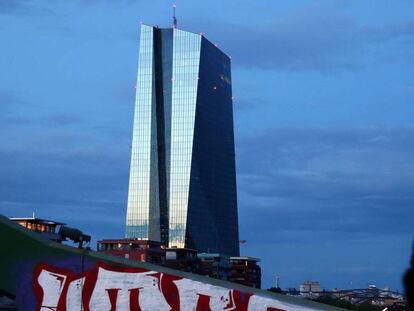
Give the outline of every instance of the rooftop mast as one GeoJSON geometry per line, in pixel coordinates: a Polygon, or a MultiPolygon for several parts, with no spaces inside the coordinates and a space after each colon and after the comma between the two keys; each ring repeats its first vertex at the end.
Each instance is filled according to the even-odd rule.
{"type": "Polygon", "coordinates": [[[176,13],[176,4],[173,4],[173,28],[177,28],[177,24],[176,13]]]}

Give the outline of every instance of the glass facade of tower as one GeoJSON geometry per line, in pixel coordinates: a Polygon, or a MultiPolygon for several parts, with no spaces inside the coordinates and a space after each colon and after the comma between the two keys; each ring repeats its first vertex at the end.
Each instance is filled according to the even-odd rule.
{"type": "Polygon", "coordinates": [[[176,29],[163,29],[142,25],[139,59],[128,203],[126,237],[137,238],[160,241],[171,247],[184,247],[196,249],[201,252],[218,252],[231,255],[238,255],[239,251],[233,121],[230,64],[230,58],[201,35],[176,29]]]}

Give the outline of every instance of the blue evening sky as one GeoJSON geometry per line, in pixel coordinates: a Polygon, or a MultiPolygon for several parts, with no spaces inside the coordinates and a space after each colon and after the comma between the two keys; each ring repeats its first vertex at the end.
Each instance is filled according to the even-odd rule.
{"type": "MultiPolygon", "coordinates": [[[[281,287],[295,287],[305,280],[319,280],[324,288],[365,287],[370,283],[402,290],[401,275],[408,265],[414,228],[414,2],[410,0],[390,0],[198,1],[177,0],[178,28],[204,34],[232,57],[233,90],[235,98],[235,122],[240,238],[248,241],[241,248],[242,254],[262,258],[264,288],[273,285],[276,273],[280,275],[281,287]]],[[[122,237],[124,233],[140,22],[167,27],[171,25],[172,1],[108,0],[0,0],[0,213],[9,216],[30,216],[33,210],[40,217],[63,221],[93,235],[94,239],[122,237]]]]}

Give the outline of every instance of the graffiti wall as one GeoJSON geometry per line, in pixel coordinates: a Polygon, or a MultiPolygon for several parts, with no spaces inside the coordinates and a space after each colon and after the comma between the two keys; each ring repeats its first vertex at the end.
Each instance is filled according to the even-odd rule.
{"type": "Polygon", "coordinates": [[[97,253],[91,250],[75,248],[48,241],[18,225],[11,222],[5,217],[0,216],[0,242],[4,251],[0,257],[0,291],[13,297],[18,310],[31,311],[106,311],[124,310],[143,311],[149,310],[158,311],[198,310],[196,311],[235,310],[241,311],[250,310],[266,311],[317,310],[340,310],[312,302],[280,295],[272,295],[267,292],[240,286],[230,283],[160,267],[142,262],[130,261],[120,258],[97,253]]]}
{"type": "Polygon", "coordinates": [[[92,268],[78,275],[69,270],[58,268],[41,262],[36,269],[33,281],[33,288],[37,302],[36,310],[76,311],[128,310],[135,311],[155,310],[162,311],[195,310],[199,311],[238,310],[261,310],[270,311],[293,310],[312,310],[308,308],[296,306],[246,292],[243,292],[154,271],[136,268],[123,268],[115,267],[102,263],[98,263],[92,268]]]}

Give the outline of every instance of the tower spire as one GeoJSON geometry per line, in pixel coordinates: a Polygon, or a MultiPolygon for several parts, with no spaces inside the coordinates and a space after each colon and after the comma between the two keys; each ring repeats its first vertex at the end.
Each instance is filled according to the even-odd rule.
{"type": "Polygon", "coordinates": [[[177,24],[176,13],[176,4],[173,4],[173,28],[177,28],[177,24]]]}

